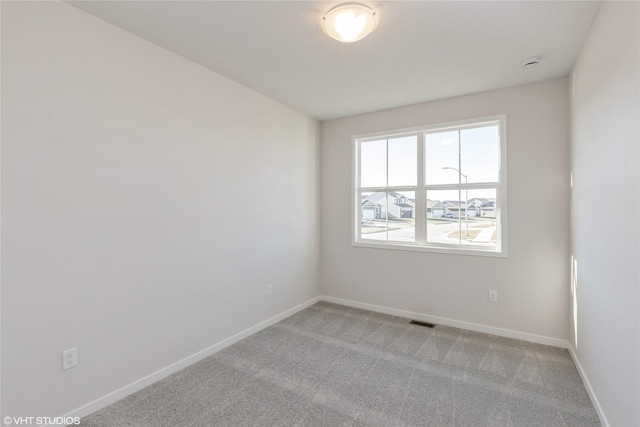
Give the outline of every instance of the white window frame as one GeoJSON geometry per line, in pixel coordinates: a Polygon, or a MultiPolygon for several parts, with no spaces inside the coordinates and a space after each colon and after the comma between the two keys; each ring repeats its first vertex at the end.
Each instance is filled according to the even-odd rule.
{"type": "Polygon", "coordinates": [[[357,135],[352,136],[352,207],[351,211],[352,225],[352,245],[358,247],[465,255],[497,257],[507,257],[507,122],[505,114],[497,115],[436,124],[357,135]],[[499,125],[500,147],[499,181],[495,183],[482,183],[442,185],[426,185],[424,168],[426,159],[424,135],[431,133],[494,125],[499,125]],[[459,244],[444,244],[430,243],[426,241],[427,212],[425,190],[450,189],[454,188],[465,189],[496,188],[496,214],[497,234],[495,247],[487,247],[459,244]],[[360,176],[360,144],[366,142],[383,138],[387,139],[413,135],[417,136],[417,186],[406,186],[366,187],[362,189],[359,182],[360,176]],[[361,239],[361,191],[370,192],[415,191],[415,220],[416,242],[382,241],[361,239]]]}

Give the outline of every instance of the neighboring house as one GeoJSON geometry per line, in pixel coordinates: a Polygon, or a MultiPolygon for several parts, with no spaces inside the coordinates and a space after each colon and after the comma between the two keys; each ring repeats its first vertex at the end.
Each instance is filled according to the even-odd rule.
{"type": "MultiPolygon", "coordinates": [[[[415,212],[415,199],[409,198],[397,192],[389,192],[387,198],[387,193],[383,192],[378,192],[362,197],[361,205],[362,219],[367,220],[382,219],[388,216],[389,219],[400,218],[414,218],[415,212]]],[[[464,218],[467,214],[469,218],[476,217],[496,217],[495,199],[485,198],[473,198],[468,201],[468,207],[466,201],[450,200],[440,201],[427,199],[427,218],[441,218],[446,214],[450,214],[456,217],[464,218]]]]}
{"type": "Polygon", "coordinates": [[[444,215],[445,211],[445,207],[440,201],[427,199],[427,218],[440,218],[444,215]]]}
{"type": "MultiPolygon", "coordinates": [[[[451,214],[457,217],[465,217],[466,202],[462,201],[454,200],[446,200],[442,202],[445,210],[444,214],[451,214]]],[[[475,216],[475,210],[470,209],[467,216],[471,217],[475,216]]]]}
{"type": "Polygon", "coordinates": [[[481,198],[473,198],[468,201],[468,207],[466,201],[446,200],[442,202],[445,209],[445,214],[452,214],[457,217],[465,217],[466,214],[469,218],[476,217],[496,217],[496,212],[495,199],[481,198]],[[465,214],[465,209],[468,212],[465,214]]]}
{"type": "Polygon", "coordinates": [[[387,193],[383,192],[377,192],[367,196],[363,196],[361,204],[362,220],[368,220],[386,218],[392,219],[399,218],[414,218],[415,210],[415,203],[414,199],[410,199],[400,193],[394,192],[387,193]]]}
{"type": "Polygon", "coordinates": [[[475,198],[469,200],[469,212],[474,211],[474,216],[483,217],[495,217],[496,215],[495,199],[491,198],[475,198]]]}

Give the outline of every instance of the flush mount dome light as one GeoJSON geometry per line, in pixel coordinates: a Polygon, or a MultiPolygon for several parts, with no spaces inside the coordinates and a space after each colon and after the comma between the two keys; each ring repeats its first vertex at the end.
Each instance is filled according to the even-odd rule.
{"type": "Polygon", "coordinates": [[[368,7],[357,3],[345,3],[337,6],[333,8],[323,17],[322,26],[323,31],[328,35],[338,41],[348,43],[359,41],[371,33],[377,26],[378,20],[375,12],[368,7]]]}

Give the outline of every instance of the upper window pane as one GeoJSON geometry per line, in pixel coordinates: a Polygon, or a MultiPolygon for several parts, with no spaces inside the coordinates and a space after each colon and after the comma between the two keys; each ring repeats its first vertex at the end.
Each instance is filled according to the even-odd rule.
{"type": "Polygon", "coordinates": [[[462,182],[474,183],[487,182],[499,182],[500,146],[499,126],[487,126],[478,128],[460,130],[461,160],[461,172],[465,174],[468,181],[463,180],[462,182]]]}
{"type": "Polygon", "coordinates": [[[412,136],[388,139],[388,186],[413,186],[417,185],[417,136],[412,136]]]}
{"type": "Polygon", "coordinates": [[[457,130],[437,133],[430,133],[425,135],[426,161],[426,171],[426,185],[449,184],[458,184],[460,177],[456,171],[448,168],[452,168],[459,169],[459,133],[457,130]]]}
{"type": "Polygon", "coordinates": [[[363,142],[360,147],[361,164],[360,162],[361,171],[360,182],[362,187],[385,187],[387,182],[387,141],[385,139],[376,141],[363,142]]]}

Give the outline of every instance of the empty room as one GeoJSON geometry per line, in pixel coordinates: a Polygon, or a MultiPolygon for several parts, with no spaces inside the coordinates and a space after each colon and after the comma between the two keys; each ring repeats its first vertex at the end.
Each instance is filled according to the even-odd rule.
{"type": "Polygon", "coordinates": [[[158,426],[605,426],[640,427],[640,1],[0,1],[1,34],[0,225],[0,413],[3,425],[158,426]]]}

